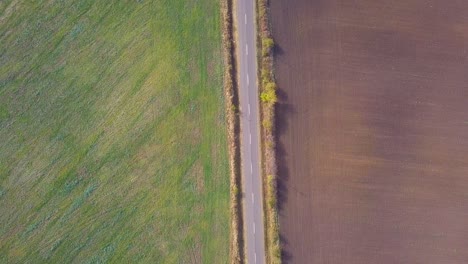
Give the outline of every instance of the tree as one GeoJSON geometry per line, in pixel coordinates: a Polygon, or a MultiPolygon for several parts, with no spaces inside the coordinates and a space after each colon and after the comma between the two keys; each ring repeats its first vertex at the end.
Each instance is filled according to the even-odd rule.
{"type": "Polygon", "coordinates": [[[277,101],[276,91],[272,89],[268,89],[268,90],[263,91],[260,96],[262,101],[263,102],[271,104],[275,104],[277,101]]]}

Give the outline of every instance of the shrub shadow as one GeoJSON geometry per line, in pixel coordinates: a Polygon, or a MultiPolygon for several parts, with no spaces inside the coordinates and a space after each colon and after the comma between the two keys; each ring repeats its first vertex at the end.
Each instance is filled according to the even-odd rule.
{"type": "MultiPolygon", "coordinates": [[[[286,150],[285,145],[282,141],[282,137],[285,135],[289,128],[289,121],[292,115],[297,113],[295,106],[288,101],[288,94],[281,85],[281,83],[278,83],[278,91],[277,89],[278,102],[275,108],[275,132],[276,150],[277,176],[277,204],[279,216],[281,215],[288,198],[288,183],[290,176],[290,170],[286,161],[288,154],[286,150]]],[[[281,256],[283,263],[291,262],[293,258],[292,254],[285,249],[288,244],[287,240],[283,234],[281,234],[281,224],[280,227],[281,256]]],[[[274,49],[275,59],[275,64],[277,60],[277,56],[281,56],[284,55],[284,50],[279,45],[275,45],[274,49]]]]}

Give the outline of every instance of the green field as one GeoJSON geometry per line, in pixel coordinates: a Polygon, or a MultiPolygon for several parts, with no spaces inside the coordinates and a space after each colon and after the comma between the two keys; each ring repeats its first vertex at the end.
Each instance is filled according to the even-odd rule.
{"type": "Polygon", "coordinates": [[[2,0],[0,4],[0,263],[226,263],[229,253],[229,181],[222,79],[222,67],[219,1],[215,0],[58,0],[42,1],[2,0]]]}

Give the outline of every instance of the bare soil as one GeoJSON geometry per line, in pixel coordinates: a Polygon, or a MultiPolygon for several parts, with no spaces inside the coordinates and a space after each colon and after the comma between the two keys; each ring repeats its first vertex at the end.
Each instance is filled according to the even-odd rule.
{"type": "Polygon", "coordinates": [[[386,1],[364,0],[270,0],[274,37],[277,44],[275,67],[280,99],[277,116],[279,176],[280,228],[284,262],[292,263],[468,263],[468,1],[446,0],[416,0],[386,1]]]}

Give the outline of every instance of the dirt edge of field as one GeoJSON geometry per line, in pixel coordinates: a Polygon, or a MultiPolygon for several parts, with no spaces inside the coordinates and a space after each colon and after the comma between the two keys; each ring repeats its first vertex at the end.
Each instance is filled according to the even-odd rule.
{"type": "Polygon", "coordinates": [[[239,188],[241,183],[240,174],[240,140],[239,142],[240,127],[238,111],[238,98],[236,77],[235,48],[233,35],[234,31],[233,26],[233,0],[221,0],[223,54],[224,68],[224,74],[223,78],[226,107],[226,113],[228,136],[229,162],[230,170],[230,238],[230,262],[233,264],[239,264],[244,263],[243,258],[243,244],[242,232],[243,228],[242,223],[242,206],[239,188]]]}
{"type": "Polygon", "coordinates": [[[264,208],[265,238],[267,263],[272,263],[277,264],[281,263],[281,252],[279,234],[279,226],[277,200],[277,175],[276,152],[275,129],[275,104],[277,103],[276,86],[273,61],[274,51],[274,45],[269,18],[269,0],[256,0],[257,20],[257,49],[261,53],[257,55],[260,93],[261,146],[262,164],[262,172],[265,207],[264,208]]]}

